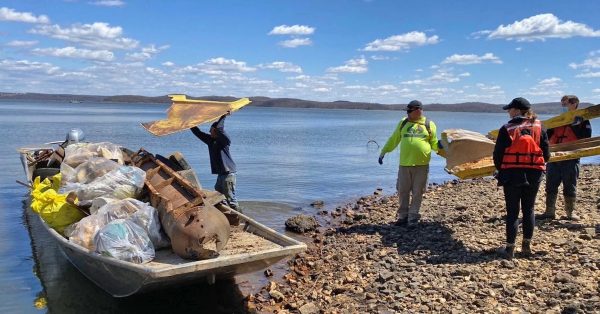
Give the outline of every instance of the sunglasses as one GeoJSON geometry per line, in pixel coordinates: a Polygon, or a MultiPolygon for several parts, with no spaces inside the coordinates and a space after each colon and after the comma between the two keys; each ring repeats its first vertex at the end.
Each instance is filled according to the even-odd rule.
{"type": "Polygon", "coordinates": [[[410,113],[417,110],[422,110],[422,108],[411,108],[413,109],[409,109],[408,108],[407,113],[410,113]]]}

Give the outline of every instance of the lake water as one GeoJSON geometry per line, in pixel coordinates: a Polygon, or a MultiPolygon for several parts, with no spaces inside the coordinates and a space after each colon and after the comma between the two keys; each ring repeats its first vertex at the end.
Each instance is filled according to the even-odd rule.
{"type": "MultiPolygon", "coordinates": [[[[73,104],[30,102],[0,102],[1,149],[0,160],[3,171],[0,181],[0,307],[1,313],[54,312],[131,312],[160,309],[159,303],[172,304],[167,309],[185,311],[201,308],[222,311],[228,310],[205,304],[215,293],[198,287],[156,295],[117,300],[108,297],[88,282],[60,255],[56,253],[54,243],[39,238],[34,245],[40,258],[36,263],[23,211],[23,202],[26,198],[26,188],[15,183],[16,179],[25,180],[16,149],[20,147],[62,140],[69,129],[75,127],[83,129],[89,142],[109,141],[135,150],[142,147],[152,152],[165,155],[180,150],[195,169],[202,184],[211,189],[216,177],[211,174],[206,146],[188,131],[164,137],[154,137],[141,127],[140,123],[164,118],[167,105],[145,104],[73,104]],[[172,300],[179,300],[181,304],[173,305],[172,300]],[[210,295],[199,299],[196,294],[210,295]]],[[[382,166],[377,163],[379,151],[375,144],[366,144],[372,139],[382,146],[405,113],[393,111],[296,109],[246,107],[227,118],[226,129],[232,139],[231,153],[238,166],[237,184],[238,198],[246,203],[248,215],[281,232],[286,218],[301,213],[315,213],[309,204],[316,200],[323,200],[329,209],[368,194],[380,186],[386,194],[394,193],[399,154],[398,150],[387,155],[382,166]]],[[[437,123],[438,133],[447,128],[461,128],[486,133],[506,122],[507,114],[426,112],[426,116],[437,123]]],[[[455,178],[443,170],[445,160],[436,155],[431,162],[430,182],[441,182],[455,178]]],[[[582,159],[583,163],[600,163],[600,156],[582,159]]],[[[594,136],[600,135],[600,122],[593,120],[594,136]]],[[[236,284],[222,284],[218,289],[237,290],[236,284]]]]}

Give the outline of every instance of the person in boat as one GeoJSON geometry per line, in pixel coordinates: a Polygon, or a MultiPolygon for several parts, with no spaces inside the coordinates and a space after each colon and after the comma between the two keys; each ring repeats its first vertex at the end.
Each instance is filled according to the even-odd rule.
{"type": "Polygon", "coordinates": [[[391,152],[400,144],[400,160],[396,187],[399,200],[399,208],[397,214],[396,226],[417,224],[420,218],[419,212],[423,194],[426,190],[431,156],[431,151],[438,152],[438,142],[435,123],[424,116],[422,102],[413,99],[406,107],[407,116],[400,121],[382,149],[378,161],[382,165],[385,154],[391,152]]]}
{"type": "Polygon", "coordinates": [[[502,108],[508,112],[510,119],[507,124],[503,125],[500,129],[493,153],[494,164],[498,172],[496,176],[499,186],[503,186],[507,214],[506,219],[506,245],[498,251],[507,259],[512,259],[514,255],[515,242],[519,224],[518,219],[519,211],[523,212],[523,237],[521,253],[525,256],[531,255],[531,241],[533,236],[535,220],[534,209],[535,200],[546,168],[546,163],[550,157],[548,138],[546,132],[532,110],[528,100],[519,97],[514,99],[507,105],[502,108]]]}
{"type": "MultiPolygon", "coordinates": [[[[568,220],[578,221],[580,219],[575,213],[577,182],[580,170],[580,159],[573,159],[550,163],[547,168],[547,176],[545,189],[546,193],[546,208],[544,214],[537,217],[541,219],[555,219],[556,207],[556,202],[560,185],[562,182],[565,208],[568,220]]],[[[550,144],[557,144],[573,142],[585,138],[590,138],[592,133],[591,124],[589,120],[584,120],[581,116],[576,116],[571,124],[547,130],[549,138],[550,144]]],[[[562,96],[561,103],[564,112],[577,110],[579,104],[579,100],[577,96],[562,96]]]]}
{"type": "Polygon", "coordinates": [[[212,174],[216,174],[217,178],[214,189],[224,195],[229,206],[236,210],[240,210],[236,195],[235,184],[236,186],[236,164],[231,156],[229,148],[231,141],[224,128],[226,116],[230,115],[229,110],[225,115],[221,116],[218,121],[214,122],[210,128],[210,134],[203,132],[197,126],[190,129],[192,133],[207,145],[209,153],[212,174]]]}

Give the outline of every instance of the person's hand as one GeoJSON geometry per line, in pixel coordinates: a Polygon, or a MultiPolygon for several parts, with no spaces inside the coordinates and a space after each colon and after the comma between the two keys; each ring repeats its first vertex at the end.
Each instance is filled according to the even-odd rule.
{"type": "Polygon", "coordinates": [[[381,155],[380,155],[378,159],[378,163],[381,165],[383,164],[383,160],[385,155],[383,154],[381,155]]]}
{"type": "Polygon", "coordinates": [[[231,110],[228,110],[226,113],[227,116],[231,115],[231,110]]]}
{"type": "Polygon", "coordinates": [[[572,124],[574,126],[580,125],[584,120],[584,118],[580,116],[576,116],[575,115],[574,120],[572,124]]]}

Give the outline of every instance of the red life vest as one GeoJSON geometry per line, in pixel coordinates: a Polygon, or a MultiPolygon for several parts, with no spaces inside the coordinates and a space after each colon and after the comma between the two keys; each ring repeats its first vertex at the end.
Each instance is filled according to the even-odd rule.
{"type": "Polygon", "coordinates": [[[563,126],[557,127],[553,129],[553,133],[549,140],[550,144],[568,143],[571,142],[578,140],[577,136],[576,136],[571,127],[567,125],[568,126],[563,126]]]}
{"type": "Polygon", "coordinates": [[[545,170],[545,164],[542,151],[540,147],[541,130],[541,122],[536,119],[533,123],[530,119],[525,119],[519,124],[506,124],[505,127],[512,141],[511,145],[505,149],[504,155],[502,160],[501,169],[518,168],[527,168],[532,169],[545,170]]]}

